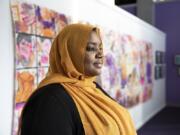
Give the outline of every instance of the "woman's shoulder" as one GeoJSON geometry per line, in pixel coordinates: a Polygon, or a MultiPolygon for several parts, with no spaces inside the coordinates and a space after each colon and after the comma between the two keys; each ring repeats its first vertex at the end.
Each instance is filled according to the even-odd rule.
{"type": "Polygon", "coordinates": [[[35,91],[34,92],[30,97],[27,102],[27,104],[36,104],[42,102],[52,102],[56,101],[56,103],[62,104],[62,103],[67,105],[68,106],[72,107],[73,105],[74,107],[74,102],[71,97],[60,83],[55,83],[51,84],[44,86],[40,88],[35,91]]]}
{"type": "Polygon", "coordinates": [[[63,87],[60,83],[52,83],[54,84],[49,84],[40,88],[39,88],[36,90],[34,92],[31,96],[30,99],[33,98],[42,97],[46,96],[44,97],[49,96],[54,96],[52,95],[57,96],[64,96],[65,92],[66,93],[63,87]],[[58,94],[58,95],[55,94],[59,93],[58,94]]]}
{"type": "MultiPolygon", "coordinates": [[[[50,84],[42,87],[36,90],[30,97],[26,103],[24,108],[23,111],[23,115],[26,114],[27,114],[27,112],[39,112],[39,116],[43,114],[41,113],[45,113],[53,115],[54,114],[57,112],[63,116],[75,122],[73,123],[79,123],[80,119],[80,117],[77,108],[73,99],[68,93],[63,86],[59,83],[53,83],[55,84],[50,84]]],[[[38,115],[37,113],[36,113],[37,117],[38,115]]]]}
{"type": "Polygon", "coordinates": [[[22,115],[22,131],[26,133],[29,131],[30,132],[36,132],[39,134],[40,131],[44,133],[41,134],[58,134],[60,133],[69,135],[76,134],[76,132],[83,132],[83,128],[81,120],[76,106],[72,98],[66,91],[62,85],[57,83],[58,84],[50,84],[40,88],[35,91],[31,96],[27,102],[23,110],[22,115]]]}

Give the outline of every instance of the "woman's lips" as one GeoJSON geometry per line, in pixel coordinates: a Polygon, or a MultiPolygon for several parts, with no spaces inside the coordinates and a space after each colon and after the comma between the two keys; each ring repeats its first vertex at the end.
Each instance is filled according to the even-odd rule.
{"type": "Polygon", "coordinates": [[[95,62],[94,65],[96,68],[101,68],[103,64],[100,62],[95,62]]]}

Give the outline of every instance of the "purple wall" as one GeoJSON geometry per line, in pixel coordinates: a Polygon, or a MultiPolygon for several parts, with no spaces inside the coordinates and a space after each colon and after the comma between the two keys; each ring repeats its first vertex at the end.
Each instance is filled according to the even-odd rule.
{"type": "MultiPolygon", "coordinates": [[[[165,32],[167,37],[166,44],[166,100],[168,105],[171,105],[180,106],[180,77],[177,72],[178,68],[174,63],[174,57],[176,54],[180,54],[180,1],[172,1],[170,2],[156,3],[155,6],[155,27],[165,32]]],[[[134,6],[127,6],[121,7],[132,14],[137,15],[136,9],[137,9],[136,5],[134,6]]]]}
{"type": "Polygon", "coordinates": [[[166,33],[167,34],[166,47],[166,70],[166,89],[167,95],[166,93],[167,104],[171,105],[175,105],[180,106],[180,76],[178,76],[178,71],[177,73],[178,68],[174,63],[174,57],[176,54],[180,54],[180,1],[175,1],[173,2],[159,3],[155,5],[155,26],[166,33]]]}
{"type": "Polygon", "coordinates": [[[119,6],[119,7],[134,15],[137,15],[137,11],[136,4],[129,4],[131,5],[119,6]]]}

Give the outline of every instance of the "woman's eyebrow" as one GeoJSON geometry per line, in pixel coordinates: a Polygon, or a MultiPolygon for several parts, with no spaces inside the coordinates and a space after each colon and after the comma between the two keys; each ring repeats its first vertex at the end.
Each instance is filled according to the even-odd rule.
{"type": "Polygon", "coordinates": [[[103,43],[92,42],[94,41],[89,41],[88,44],[97,45],[101,45],[103,43]]]}

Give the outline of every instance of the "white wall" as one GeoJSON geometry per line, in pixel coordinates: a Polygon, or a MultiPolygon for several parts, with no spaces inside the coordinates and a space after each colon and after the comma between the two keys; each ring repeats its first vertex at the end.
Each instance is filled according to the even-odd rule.
{"type": "MultiPolygon", "coordinates": [[[[58,0],[22,0],[27,2],[32,3],[45,7],[47,7],[61,13],[64,13],[73,17],[73,20],[80,20],[87,21],[91,23],[100,25],[107,28],[124,33],[129,34],[138,39],[142,39],[151,42],[153,46],[153,51],[158,50],[165,51],[165,34],[146,23],[113,5],[112,4],[108,5],[100,0],[66,0],[62,1],[58,0]]],[[[14,69],[14,61],[12,32],[12,28],[10,14],[9,1],[5,0],[2,0],[0,6],[0,19],[1,17],[0,26],[1,31],[0,34],[0,53],[1,57],[0,64],[0,73],[1,75],[0,80],[1,84],[0,100],[0,135],[10,135],[11,129],[12,112],[13,98],[13,85],[14,77],[13,79],[14,69]]],[[[150,118],[161,109],[165,106],[165,79],[161,79],[159,80],[154,80],[153,93],[152,99],[144,104],[140,104],[134,107],[129,110],[131,114],[137,129],[141,126],[150,118]]]]}
{"type": "Polygon", "coordinates": [[[13,45],[13,37],[12,33],[11,20],[9,6],[9,1],[7,0],[1,0],[0,9],[0,19],[1,17],[0,26],[0,71],[0,116],[0,135],[10,135],[11,131],[12,112],[13,104],[13,85],[14,77],[13,78],[14,71],[14,63],[13,45]]]}

